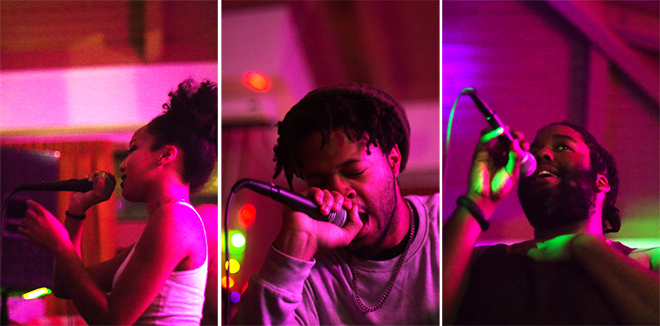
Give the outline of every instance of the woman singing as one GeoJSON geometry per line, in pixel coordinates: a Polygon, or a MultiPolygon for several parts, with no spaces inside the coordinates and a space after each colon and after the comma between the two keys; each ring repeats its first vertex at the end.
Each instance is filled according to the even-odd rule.
{"type": "Polygon", "coordinates": [[[180,84],[177,90],[170,93],[170,103],[163,105],[164,112],[134,133],[129,145],[128,155],[120,166],[122,194],[127,201],[145,203],[148,211],[148,222],[137,242],[110,260],[86,268],[80,258],[80,248],[82,228],[86,210],[92,206],[109,199],[111,195],[104,192],[105,182],[114,182],[114,176],[105,172],[92,173],[89,178],[99,178],[93,190],[83,193],[73,193],[63,224],[39,204],[28,200],[28,209],[18,231],[51,252],[55,256],[54,277],[54,292],[57,297],[71,299],[87,324],[118,325],[200,325],[207,274],[208,257],[205,231],[201,218],[189,202],[189,194],[198,190],[206,183],[216,164],[217,158],[217,85],[207,81],[199,84],[189,79],[180,84]]]}

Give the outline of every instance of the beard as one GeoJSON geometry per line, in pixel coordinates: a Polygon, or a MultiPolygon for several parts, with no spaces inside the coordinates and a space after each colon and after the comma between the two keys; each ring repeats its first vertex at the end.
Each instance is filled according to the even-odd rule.
{"type": "Polygon", "coordinates": [[[555,187],[544,187],[535,189],[531,178],[521,179],[518,188],[518,196],[524,212],[528,220],[533,227],[542,230],[556,228],[588,220],[595,207],[595,200],[598,188],[596,184],[597,173],[586,170],[581,170],[560,180],[559,184],[555,187]]]}
{"type": "Polygon", "coordinates": [[[385,184],[384,182],[382,195],[373,209],[367,206],[363,207],[363,211],[370,216],[378,216],[383,217],[382,221],[379,225],[376,237],[372,243],[364,247],[352,251],[354,255],[368,259],[374,258],[381,250],[382,245],[386,237],[395,231],[395,227],[398,223],[398,210],[395,178],[393,174],[385,184]]]}

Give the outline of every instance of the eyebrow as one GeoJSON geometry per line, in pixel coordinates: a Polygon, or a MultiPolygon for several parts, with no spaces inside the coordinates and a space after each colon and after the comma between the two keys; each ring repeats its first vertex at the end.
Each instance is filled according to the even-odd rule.
{"type": "Polygon", "coordinates": [[[362,160],[360,159],[350,159],[340,164],[340,167],[345,167],[345,166],[353,164],[362,162],[362,160]]]}
{"type": "MultiPolygon", "coordinates": [[[[340,164],[339,163],[339,168],[342,168],[352,164],[354,164],[362,162],[362,160],[360,159],[348,159],[348,160],[340,164]]],[[[323,175],[323,173],[319,172],[315,172],[310,174],[305,175],[306,180],[307,179],[315,177],[322,177],[323,175]]]]}
{"type": "MultiPolygon", "coordinates": [[[[565,135],[560,134],[556,134],[551,137],[552,140],[566,140],[571,141],[575,143],[577,143],[577,140],[572,137],[565,135]]],[[[535,147],[533,146],[538,146],[538,141],[535,140],[531,145],[530,143],[530,148],[535,147]]]]}
{"type": "Polygon", "coordinates": [[[560,139],[569,140],[575,142],[577,142],[577,140],[572,137],[565,135],[557,134],[552,136],[553,139],[560,139]]]}

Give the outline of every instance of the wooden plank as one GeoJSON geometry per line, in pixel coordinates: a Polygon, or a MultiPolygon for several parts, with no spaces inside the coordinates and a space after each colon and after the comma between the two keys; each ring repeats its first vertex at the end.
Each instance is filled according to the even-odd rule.
{"type": "Polygon", "coordinates": [[[636,53],[605,26],[582,4],[577,1],[555,0],[547,0],[548,3],[565,17],[589,39],[607,57],[621,68],[639,87],[648,96],[653,100],[657,106],[660,102],[660,97],[658,93],[660,86],[657,69],[653,69],[643,64],[636,53]]]}

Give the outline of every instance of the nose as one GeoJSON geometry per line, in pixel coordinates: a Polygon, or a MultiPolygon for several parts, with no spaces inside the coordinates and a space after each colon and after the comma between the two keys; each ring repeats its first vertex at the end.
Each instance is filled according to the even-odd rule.
{"type": "Polygon", "coordinates": [[[537,161],[545,160],[548,161],[552,161],[554,158],[552,151],[549,149],[544,147],[537,151],[534,155],[536,157],[537,161]]]}
{"type": "Polygon", "coordinates": [[[354,199],[356,195],[356,191],[352,187],[345,179],[339,176],[333,176],[329,181],[327,185],[328,190],[333,190],[338,192],[346,198],[350,199],[354,199]]]}
{"type": "Polygon", "coordinates": [[[122,174],[126,169],[126,160],[123,160],[119,167],[119,170],[122,174]]]}

